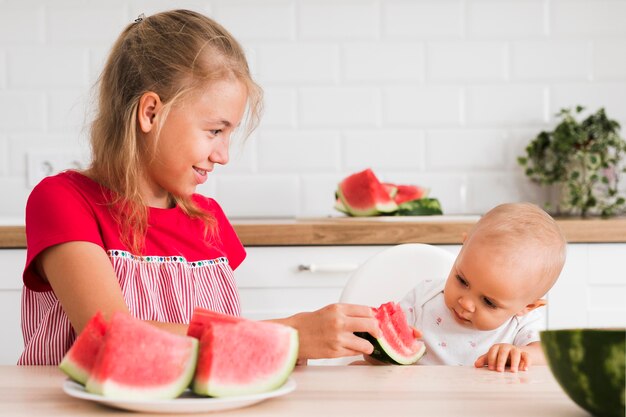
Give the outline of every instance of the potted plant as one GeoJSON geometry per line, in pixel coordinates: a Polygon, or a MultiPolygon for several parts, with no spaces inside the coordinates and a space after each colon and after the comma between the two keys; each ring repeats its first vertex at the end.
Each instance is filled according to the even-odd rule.
{"type": "Polygon", "coordinates": [[[526,146],[526,155],[518,158],[519,164],[525,168],[525,173],[532,181],[542,185],[552,186],[557,193],[555,209],[548,203],[547,208],[555,214],[579,215],[583,217],[590,215],[612,216],[624,211],[626,200],[620,193],[618,186],[620,177],[626,170],[622,160],[626,151],[626,142],[619,134],[620,126],[618,122],[607,117],[603,108],[579,121],[580,113],[585,109],[578,105],[574,110],[567,108],[562,109],[557,115],[560,121],[553,131],[542,131],[526,146]]]}

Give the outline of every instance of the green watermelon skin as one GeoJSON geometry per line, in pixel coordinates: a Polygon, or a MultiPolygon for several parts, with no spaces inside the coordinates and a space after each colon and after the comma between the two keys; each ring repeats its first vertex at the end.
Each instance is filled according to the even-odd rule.
{"type": "Polygon", "coordinates": [[[422,343],[422,348],[416,355],[409,358],[402,359],[397,357],[393,357],[386,351],[384,346],[385,344],[382,338],[380,340],[365,332],[357,332],[356,335],[365,339],[372,343],[374,350],[370,356],[378,361],[394,365],[410,365],[417,362],[422,358],[426,351],[425,345],[422,343]]]}
{"type": "Polygon", "coordinates": [[[626,330],[592,329],[573,329],[569,330],[549,330],[541,332],[541,338],[542,346],[552,372],[563,389],[574,402],[595,416],[623,417],[625,409],[625,382],[626,330]]]}

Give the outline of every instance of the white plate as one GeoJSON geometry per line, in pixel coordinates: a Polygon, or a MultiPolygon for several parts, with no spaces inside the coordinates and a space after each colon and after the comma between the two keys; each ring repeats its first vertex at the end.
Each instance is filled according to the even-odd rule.
{"type": "Polygon", "coordinates": [[[265,393],[233,397],[217,398],[196,396],[187,389],[180,397],[168,400],[118,400],[86,392],[84,386],[68,379],[64,382],[63,389],[70,396],[100,403],[112,407],[133,411],[159,413],[192,413],[217,411],[245,407],[267,399],[284,395],[293,391],[297,387],[295,382],[290,377],[283,386],[273,391],[265,393]]]}

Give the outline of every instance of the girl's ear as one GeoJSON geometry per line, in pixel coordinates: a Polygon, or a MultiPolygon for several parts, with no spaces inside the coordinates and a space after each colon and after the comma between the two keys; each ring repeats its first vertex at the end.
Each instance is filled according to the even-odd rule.
{"type": "Polygon", "coordinates": [[[534,302],[527,305],[519,312],[515,314],[518,316],[522,316],[539,307],[544,306],[548,303],[545,299],[538,299],[534,301],[534,302]]]}
{"type": "Polygon", "coordinates": [[[140,98],[137,113],[137,119],[140,130],[144,133],[148,133],[154,128],[156,117],[162,106],[160,98],[156,93],[150,91],[143,94],[140,98]]]}

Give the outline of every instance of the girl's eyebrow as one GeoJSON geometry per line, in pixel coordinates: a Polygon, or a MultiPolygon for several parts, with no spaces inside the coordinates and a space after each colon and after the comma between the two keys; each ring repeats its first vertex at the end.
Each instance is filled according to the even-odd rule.
{"type": "Polygon", "coordinates": [[[205,122],[209,124],[219,124],[229,127],[233,124],[227,120],[225,120],[205,119],[205,122]]]}

